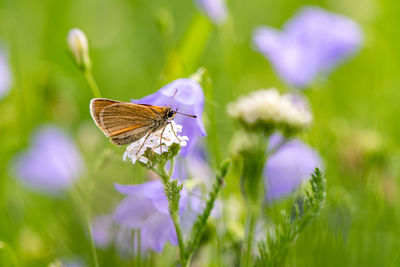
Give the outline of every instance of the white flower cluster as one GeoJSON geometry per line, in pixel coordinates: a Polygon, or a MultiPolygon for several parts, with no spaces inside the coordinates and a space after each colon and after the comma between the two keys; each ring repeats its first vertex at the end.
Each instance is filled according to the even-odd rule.
{"type": "Polygon", "coordinates": [[[290,94],[285,94],[281,95],[275,88],[263,89],[250,93],[250,95],[239,98],[236,102],[228,104],[228,112],[230,116],[239,120],[248,127],[259,126],[270,128],[279,127],[283,127],[291,129],[300,129],[309,125],[312,121],[312,115],[303,99],[296,95],[290,94]]]}
{"type": "Polygon", "coordinates": [[[172,121],[166,127],[162,134],[163,129],[151,134],[146,138],[146,136],[131,144],[127,147],[122,159],[126,161],[128,157],[133,164],[138,160],[146,164],[149,160],[144,154],[148,148],[155,153],[160,155],[165,152],[167,152],[170,146],[175,143],[181,146],[186,146],[189,139],[187,136],[181,136],[177,134],[182,131],[182,126],[172,121]]]}

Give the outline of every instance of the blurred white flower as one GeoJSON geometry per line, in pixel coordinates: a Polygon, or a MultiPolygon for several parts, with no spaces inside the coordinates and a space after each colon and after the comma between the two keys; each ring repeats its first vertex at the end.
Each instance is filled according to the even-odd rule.
{"type": "Polygon", "coordinates": [[[228,111],[229,115],[238,120],[247,127],[252,128],[260,128],[269,130],[273,130],[277,128],[281,128],[284,130],[298,130],[307,127],[312,121],[312,116],[304,100],[299,95],[287,94],[280,95],[277,89],[272,88],[270,89],[262,89],[252,92],[249,96],[240,97],[236,102],[228,104],[228,111]]]}
{"type": "Polygon", "coordinates": [[[149,149],[153,152],[160,155],[164,152],[167,152],[170,146],[174,144],[178,144],[183,147],[186,146],[189,139],[187,136],[181,136],[177,134],[182,131],[182,126],[172,121],[165,128],[165,130],[161,129],[154,133],[150,133],[148,137],[145,136],[137,141],[129,145],[126,150],[123,156],[124,160],[130,159],[133,164],[138,160],[146,164],[148,162],[148,158],[144,156],[145,152],[149,149]]]}
{"type": "Polygon", "coordinates": [[[69,31],[67,39],[67,43],[70,51],[78,67],[82,69],[89,68],[90,66],[89,50],[88,41],[86,36],[83,31],[77,28],[74,28],[69,31]]]}

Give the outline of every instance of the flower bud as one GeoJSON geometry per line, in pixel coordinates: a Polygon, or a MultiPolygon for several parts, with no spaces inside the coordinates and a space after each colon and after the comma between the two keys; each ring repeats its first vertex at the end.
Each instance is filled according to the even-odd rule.
{"type": "Polygon", "coordinates": [[[83,31],[77,28],[74,28],[69,31],[67,39],[67,43],[70,51],[76,63],[81,70],[91,69],[90,68],[90,63],[89,52],[88,41],[86,36],[83,31]]]}

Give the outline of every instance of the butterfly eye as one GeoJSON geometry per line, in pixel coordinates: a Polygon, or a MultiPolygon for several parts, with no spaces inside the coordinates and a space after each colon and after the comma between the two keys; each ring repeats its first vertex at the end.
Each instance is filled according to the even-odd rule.
{"type": "Polygon", "coordinates": [[[169,118],[174,116],[175,112],[175,110],[174,112],[171,108],[168,112],[168,116],[169,118]]]}

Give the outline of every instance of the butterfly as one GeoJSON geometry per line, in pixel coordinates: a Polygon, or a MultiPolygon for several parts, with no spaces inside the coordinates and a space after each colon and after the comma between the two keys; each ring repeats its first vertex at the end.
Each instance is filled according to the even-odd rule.
{"type": "Polygon", "coordinates": [[[137,104],[112,100],[104,98],[93,98],[90,103],[90,112],[92,117],[96,124],[109,139],[110,137],[110,141],[118,146],[125,145],[135,142],[146,136],[142,146],[150,134],[165,128],[177,114],[180,114],[194,118],[197,118],[197,116],[185,114],[172,109],[170,106],[155,106],[147,104],[137,104]]]}

